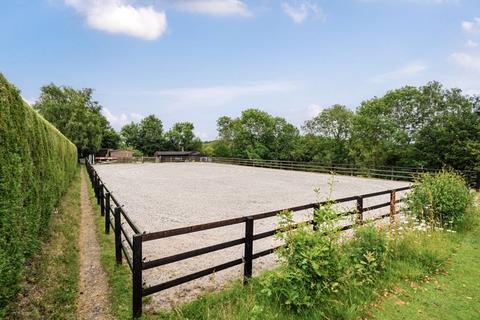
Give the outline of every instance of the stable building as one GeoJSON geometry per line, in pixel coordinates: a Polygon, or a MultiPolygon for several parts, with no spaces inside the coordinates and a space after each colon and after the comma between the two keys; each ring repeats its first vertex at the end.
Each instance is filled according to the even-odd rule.
{"type": "Polygon", "coordinates": [[[196,151],[157,151],[154,155],[156,159],[156,162],[196,162],[201,161],[202,155],[200,152],[196,151]]]}

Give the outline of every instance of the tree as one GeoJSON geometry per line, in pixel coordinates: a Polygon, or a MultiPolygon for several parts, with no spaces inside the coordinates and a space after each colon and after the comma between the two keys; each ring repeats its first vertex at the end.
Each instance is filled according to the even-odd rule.
{"type": "Polygon", "coordinates": [[[342,163],[349,162],[349,142],[352,132],[352,128],[354,112],[341,105],[336,104],[324,110],[315,117],[305,122],[303,129],[307,134],[308,138],[302,141],[311,144],[316,140],[315,147],[323,146],[324,150],[319,150],[322,155],[320,158],[318,154],[313,156],[318,161],[325,163],[342,163]]]}
{"type": "Polygon", "coordinates": [[[477,147],[475,143],[479,139],[478,124],[479,120],[478,111],[479,101],[478,97],[465,97],[459,89],[444,89],[439,82],[431,82],[426,85],[418,88],[408,86],[400,89],[390,91],[383,97],[376,97],[361,104],[354,118],[351,148],[351,154],[358,163],[376,166],[387,165],[412,166],[422,166],[436,168],[448,166],[458,169],[473,168],[477,147]]]}
{"type": "Polygon", "coordinates": [[[421,160],[425,166],[434,168],[447,167],[463,170],[471,170],[478,169],[479,164],[480,146],[480,116],[478,112],[480,104],[480,97],[467,97],[463,95],[459,89],[443,90],[444,97],[441,108],[442,112],[436,112],[430,121],[421,128],[415,138],[415,150],[414,157],[421,160]]]}
{"type": "Polygon", "coordinates": [[[139,130],[139,134],[140,144],[138,147],[138,149],[148,155],[153,155],[157,151],[161,150],[164,144],[163,127],[161,120],[154,115],[149,115],[140,122],[139,130]]]}
{"type": "Polygon", "coordinates": [[[130,147],[136,149],[140,146],[140,138],[139,136],[140,128],[139,124],[132,122],[132,123],[125,125],[121,128],[121,130],[120,134],[124,144],[128,147],[130,147]]]}
{"type": "Polygon", "coordinates": [[[189,122],[181,122],[179,123],[175,123],[174,125],[166,134],[167,145],[169,149],[179,151],[183,151],[187,150],[192,151],[197,151],[201,150],[202,146],[200,139],[196,137],[193,131],[195,126],[189,122]]]}
{"type": "Polygon", "coordinates": [[[79,156],[83,157],[89,154],[94,153],[100,148],[104,133],[109,127],[108,121],[101,113],[101,105],[92,98],[92,89],[84,89],[78,90],[68,87],[61,87],[51,84],[41,88],[41,95],[38,102],[33,106],[43,117],[51,123],[77,146],[79,156]]]}
{"type": "Polygon", "coordinates": [[[296,141],[299,135],[298,129],[294,126],[288,123],[285,119],[278,117],[274,117],[265,112],[255,109],[245,109],[239,118],[233,119],[225,116],[218,119],[217,123],[219,136],[221,142],[216,146],[224,155],[229,154],[232,156],[254,159],[288,159],[292,158],[295,147],[296,141]]]}
{"type": "Polygon", "coordinates": [[[345,141],[349,139],[351,135],[353,117],[355,113],[342,105],[336,104],[324,110],[312,119],[305,122],[303,128],[307,133],[334,139],[337,141],[345,141]]]}
{"type": "Polygon", "coordinates": [[[121,137],[120,136],[113,128],[109,127],[108,128],[104,130],[102,137],[101,147],[104,148],[118,149],[121,141],[121,137]]]}
{"type": "Polygon", "coordinates": [[[145,118],[138,124],[133,122],[122,127],[121,134],[126,146],[140,151],[147,155],[153,155],[155,152],[160,150],[164,147],[165,141],[163,133],[163,126],[161,120],[154,115],[150,115],[145,118]]]}

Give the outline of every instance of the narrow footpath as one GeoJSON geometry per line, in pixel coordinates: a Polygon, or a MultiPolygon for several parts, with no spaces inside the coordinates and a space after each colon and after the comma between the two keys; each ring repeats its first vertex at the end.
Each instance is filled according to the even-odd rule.
{"type": "Polygon", "coordinates": [[[95,213],[91,205],[88,193],[87,180],[83,169],[81,175],[81,221],[79,241],[80,257],[80,276],[79,291],[77,313],[78,319],[112,319],[109,298],[109,290],[105,273],[101,265],[100,258],[100,248],[96,236],[95,227],[95,213]]]}

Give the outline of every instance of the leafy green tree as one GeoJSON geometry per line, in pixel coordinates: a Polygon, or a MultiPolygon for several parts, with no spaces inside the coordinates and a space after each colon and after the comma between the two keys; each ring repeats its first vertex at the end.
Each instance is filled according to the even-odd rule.
{"type": "Polygon", "coordinates": [[[285,119],[278,117],[274,117],[265,112],[255,109],[245,109],[239,118],[222,117],[218,119],[217,123],[219,136],[221,142],[218,146],[223,154],[229,154],[235,157],[240,157],[254,159],[288,159],[292,158],[295,147],[299,134],[298,129],[294,126],[288,123],[285,119]],[[229,153],[226,149],[230,149],[229,153]]]}
{"type": "Polygon", "coordinates": [[[101,147],[104,148],[118,149],[120,145],[121,139],[120,135],[112,128],[108,127],[110,128],[105,129],[103,133],[102,138],[101,147]]]}
{"type": "Polygon", "coordinates": [[[480,154],[480,116],[478,112],[480,104],[480,97],[464,97],[459,89],[453,89],[444,91],[443,112],[436,112],[431,121],[421,128],[415,138],[415,150],[414,157],[422,160],[425,166],[434,168],[447,167],[458,169],[467,169],[469,170],[478,169],[479,163],[478,155],[480,154]]]}
{"type": "Polygon", "coordinates": [[[358,109],[353,122],[351,153],[356,162],[375,166],[388,165],[413,166],[422,166],[436,168],[447,166],[459,169],[473,168],[477,147],[475,143],[479,139],[478,130],[478,97],[470,97],[463,95],[460,89],[444,89],[439,82],[432,82],[418,88],[408,86],[400,89],[389,91],[385,96],[365,101],[358,109]]]}
{"type": "Polygon", "coordinates": [[[164,146],[163,125],[160,119],[159,119],[154,115],[149,115],[140,122],[139,131],[139,136],[140,144],[137,149],[143,152],[147,155],[153,155],[157,151],[161,150],[164,146]]]}
{"type": "Polygon", "coordinates": [[[178,123],[175,123],[173,127],[166,133],[166,137],[168,149],[179,151],[186,151],[184,150],[193,151],[197,151],[201,150],[202,146],[201,140],[195,136],[194,131],[194,125],[189,122],[182,122],[178,123]]]}
{"type": "Polygon", "coordinates": [[[345,141],[349,139],[351,135],[352,123],[354,112],[341,105],[337,104],[325,109],[312,119],[305,122],[303,128],[307,133],[334,139],[337,141],[345,141]]]}
{"type": "Polygon", "coordinates": [[[342,163],[349,162],[349,142],[352,132],[354,112],[341,105],[336,104],[324,110],[315,117],[305,122],[303,129],[307,134],[308,138],[303,141],[311,145],[315,140],[316,149],[318,153],[313,155],[312,161],[314,159],[323,163],[342,163]],[[321,150],[317,149],[322,146],[321,150]]]}
{"type": "Polygon", "coordinates": [[[120,134],[124,144],[127,146],[125,147],[138,148],[140,145],[140,138],[139,134],[140,130],[140,125],[136,123],[132,122],[132,123],[125,125],[121,128],[121,130],[120,134]]]}
{"type": "Polygon", "coordinates": [[[126,146],[141,151],[143,154],[151,156],[156,152],[163,149],[165,144],[165,139],[163,131],[163,125],[160,119],[159,119],[154,115],[149,115],[139,123],[133,123],[133,122],[122,127],[121,131],[121,135],[126,146]]]}
{"type": "Polygon", "coordinates": [[[96,152],[101,146],[104,132],[110,127],[105,117],[101,113],[101,105],[92,99],[92,89],[87,89],[76,90],[72,88],[64,86],[61,87],[51,84],[41,88],[41,95],[38,102],[33,106],[43,117],[51,123],[77,146],[79,156],[84,156],[96,152]]]}

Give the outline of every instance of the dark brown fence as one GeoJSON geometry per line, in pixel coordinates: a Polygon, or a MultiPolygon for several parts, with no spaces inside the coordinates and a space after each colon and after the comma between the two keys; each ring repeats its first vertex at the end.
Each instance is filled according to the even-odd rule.
{"type": "MultiPolygon", "coordinates": [[[[297,212],[309,209],[315,210],[326,204],[327,201],[314,203],[257,214],[168,230],[147,233],[138,228],[125,212],[121,205],[107,188],[91,164],[87,160],[86,165],[101,212],[105,219],[105,232],[109,233],[111,228],[115,235],[115,242],[116,264],[122,264],[122,251],[132,272],[133,296],[132,306],[134,319],[142,315],[142,298],[147,296],[235,266],[243,264],[244,282],[252,275],[252,266],[255,259],[274,253],[280,246],[254,253],[254,242],[272,236],[284,230],[278,228],[254,234],[255,221],[274,217],[285,211],[297,212]],[[244,237],[156,259],[145,260],[142,252],[144,243],[161,239],[235,225],[244,225],[244,237]],[[229,248],[240,245],[244,245],[243,256],[227,262],[161,283],[145,286],[143,284],[143,271],[229,248]]],[[[328,201],[337,204],[355,201],[355,210],[341,213],[342,217],[352,217],[354,222],[342,226],[341,230],[350,230],[353,226],[388,218],[393,222],[395,215],[399,213],[397,206],[403,200],[398,193],[410,189],[410,187],[404,187],[395,189],[348,197],[328,201]],[[364,206],[364,199],[389,195],[389,201],[369,206],[364,206]],[[388,207],[388,212],[377,215],[372,219],[366,219],[364,215],[367,212],[388,207]]],[[[313,217],[298,224],[310,224],[314,227],[313,217]]],[[[478,176],[476,176],[476,186],[479,186],[478,176]]],[[[244,166],[253,162],[242,162],[244,166]]],[[[293,170],[300,170],[299,166],[293,170]]],[[[275,166],[269,162],[270,167],[275,166]]]]}

